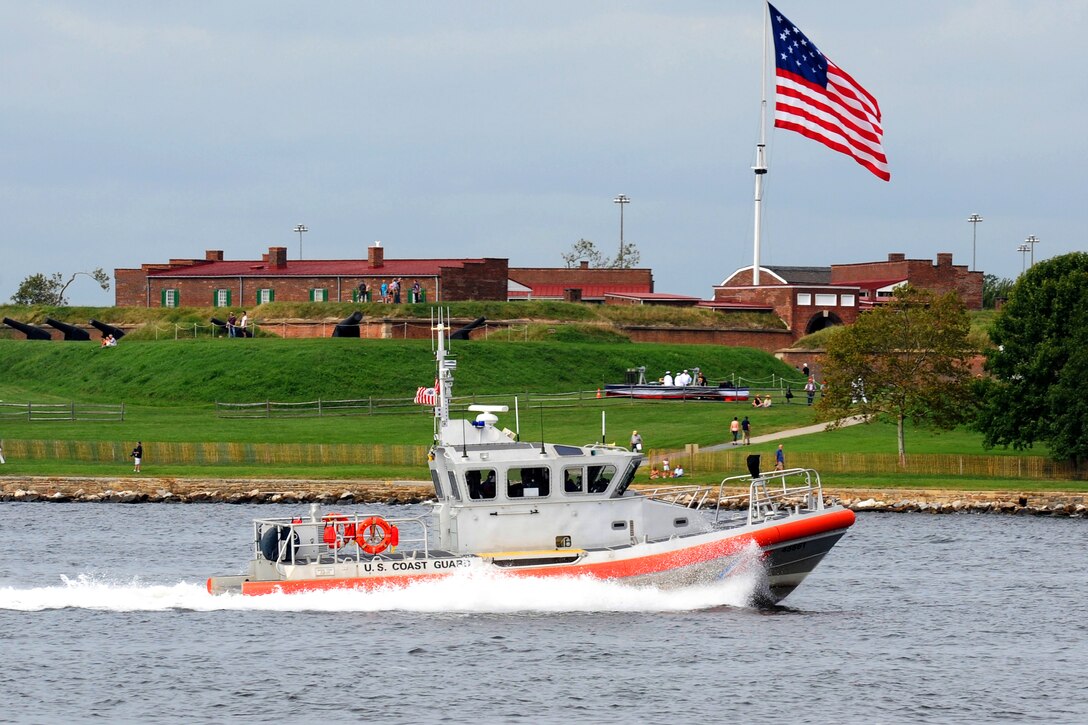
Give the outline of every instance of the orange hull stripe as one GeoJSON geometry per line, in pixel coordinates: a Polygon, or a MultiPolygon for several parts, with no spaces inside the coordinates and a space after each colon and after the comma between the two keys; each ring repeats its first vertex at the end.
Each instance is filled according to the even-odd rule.
{"type": "MultiPolygon", "coordinates": [[[[789,541],[847,528],[853,524],[856,517],[852,511],[846,509],[773,526],[740,536],[713,541],[697,546],[634,558],[584,564],[575,564],[527,569],[499,569],[506,575],[543,577],[566,576],[589,576],[602,579],[619,579],[660,572],[701,563],[737,553],[753,541],[762,548],[789,541]]],[[[242,583],[242,593],[248,595],[261,595],[279,592],[290,593],[305,591],[361,588],[368,590],[389,586],[402,587],[418,582],[449,577],[448,573],[276,581],[251,581],[242,583]]]]}

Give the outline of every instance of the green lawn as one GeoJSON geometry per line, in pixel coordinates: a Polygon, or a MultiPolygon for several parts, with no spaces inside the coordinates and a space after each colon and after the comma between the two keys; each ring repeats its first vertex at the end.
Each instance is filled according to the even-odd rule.
{"type": "MultiPolygon", "coordinates": [[[[38,422],[0,418],[0,439],[7,443],[9,462],[0,472],[6,475],[120,475],[130,470],[124,455],[138,439],[147,445],[228,444],[306,448],[322,444],[428,447],[432,439],[430,410],[409,404],[416,387],[434,380],[430,344],[423,340],[282,339],[132,341],[110,350],[82,343],[52,343],[0,340],[0,402],[126,402],[125,422],[38,422]],[[397,414],[346,417],[233,419],[217,417],[214,402],[295,401],[367,397],[399,399],[405,404],[397,414]],[[11,451],[27,441],[75,441],[114,446],[112,460],[13,456],[11,451]]],[[[500,426],[520,430],[521,439],[583,444],[600,441],[603,411],[606,442],[626,445],[635,428],[642,434],[648,454],[656,456],[694,444],[705,447],[727,441],[729,420],[748,415],[756,436],[815,423],[813,409],[800,402],[786,406],[779,395],[771,409],[753,409],[748,404],[696,401],[636,401],[595,397],[595,388],[621,379],[626,368],[646,364],[649,374],[699,365],[714,379],[780,380],[797,372],[762,351],[716,346],[474,341],[453,344],[458,363],[456,394],[491,393],[483,402],[510,405],[510,412],[500,415],[500,426]],[[578,391],[582,394],[540,406],[541,395],[578,391]]],[[[167,464],[148,457],[145,474],[167,476],[232,477],[424,479],[427,474],[421,465],[358,463],[264,466],[248,463],[167,464]]],[[[839,453],[878,457],[896,453],[895,425],[878,423],[783,440],[790,453],[839,453]]],[[[996,475],[978,478],[891,473],[838,475],[836,484],[1011,488],[1034,486],[1080,490],[1080,483],[1024,481],[996,475]]],[[[907,427],[907,454],[936,454],[1041,460],[1047,451],[983,450],[980,435],[964,430],[938,432],[907,427]]],[[[708,481],[735,471],[731,469],[701,474],[708,481]]]]}

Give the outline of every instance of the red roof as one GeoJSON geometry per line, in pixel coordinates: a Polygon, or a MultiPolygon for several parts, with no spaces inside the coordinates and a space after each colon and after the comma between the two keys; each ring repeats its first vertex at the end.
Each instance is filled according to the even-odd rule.
{"type": "Polygon", "coordinates": [[[705,300],[697,303],[698,307],[723,310],[761,312],[773,312],[775,307],[754,303],[750,303],[731,301],[705,300]]]}
{"type": "Polygon", "coordinates": [[[692,296],[669,293],[643,292],[613,292],[606,292],[606,296],[628,299],[635,299],[649,301],[690,301],[699,302],[701,298],[692,296]]]}
{"type": "Polygon", "coordinates": [[[648,289],[642,285],[610,285],[602,284],[588,285],[566,284],[533,285],[531,292],[515,290],[510,291],[509,296],[512,299],[562,299],[566,289],[580,289],[582,299],[603,299],[606,294],[643,294],[648,293],[648,289]]]}
{"type": "Polygon", "coordinates": [[[461,268],[467,263],[483,263],[484,259],[419,259],[385,260],[382,267],[373,267],[365,260],[288,260],[285,266],[279,268],[260,260],[198,262],[190,266],[148,271],[148,277],[186,277],[301,276],[306,277],[327,276],[410,277],[438,277],[442,268],[461,268]]]}

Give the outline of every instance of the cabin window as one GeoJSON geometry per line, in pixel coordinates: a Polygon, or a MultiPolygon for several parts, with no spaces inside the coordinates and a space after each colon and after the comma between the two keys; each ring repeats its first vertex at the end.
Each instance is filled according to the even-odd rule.
{"type": "Polygon", "coordinates": [[[584,482],[584,468],[580,467],[570,467],[564,469],[564,491],[567,493],[585,493],[584,482]]]}
{"type": "Polygon", "coordinates": [[[612,524],[612,530],[625,530],[627,527],[627,521],[613,521],[612,524]]]}
{"type": "Polygon", "coordinates": [[[446,497],[441,485],[441,480],[436,471],[432,470],[430,472],[435,492],[436,498],[443,499],[446,497]]]}
{"type": "Polygon", "coordinates": [[[492,499],[496,498],[496,471],[493,469],[478,469],[465,471],[465,478],[467,486],[469,498],[473,500],[492,499]]]}
{"type": "Polygon", "coordinates": [[[453,471],[447,471],[450,487],[452,497],[457,501],[461,501],[461,494],[457,484],[455,475],[453,471]]]}
{"type": "Polygon", "coordinates": [[[606,490],[616,474],[616,468],[612,465],[607,465],[603,466],[588,466],[588,489],[589,493],[601,493],[606,490]]]}
{"type": "Polygon", "coordinates": [[[641,462],[641,458],[632,462],[622,476],[619,483],[613,492],[611,497],[621,497],[633,481],[636,472],[641,462]]]}
{"type": "Polygon", "coordinates": [[[674,519],[674,527],[680,528],[688,526],[688,519],[685,517],[679,518],[674,519]]]}
{"type": "Polygon", "coordinates": [[[510,468],[507,473],[507,498],[515,498],[544,497],[550,495],[550,470],[545,467],[510,468]]]}

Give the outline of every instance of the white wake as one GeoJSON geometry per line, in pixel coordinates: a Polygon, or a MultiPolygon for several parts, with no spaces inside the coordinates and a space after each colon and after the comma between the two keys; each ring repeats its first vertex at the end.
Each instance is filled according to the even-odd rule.
{"type": "Polygon", "coordinates": [[[24,588],[0,586],[0,610],[28,612],[65,609],[80,609],[121,612],[182,610],[201,611],[266,611],[365,612],[400,611],[425,613],[612,612],[665,612],[697,610],[720,606],[747,607],[764,576],[757,549],[743,557],[741,565],[733,567],[729,576],[706,585],[664,590],[654,587],[639,587],[588,578],[551,578],[513,577],[482,569],[462,570],[444,579],[416,583],[406,587],[371,591],[341,590],[253,596],[208,594],[204,582],[146,583],[137,580],[117,581],[101,575],[62,576],[58,585],[24,588]]]}

